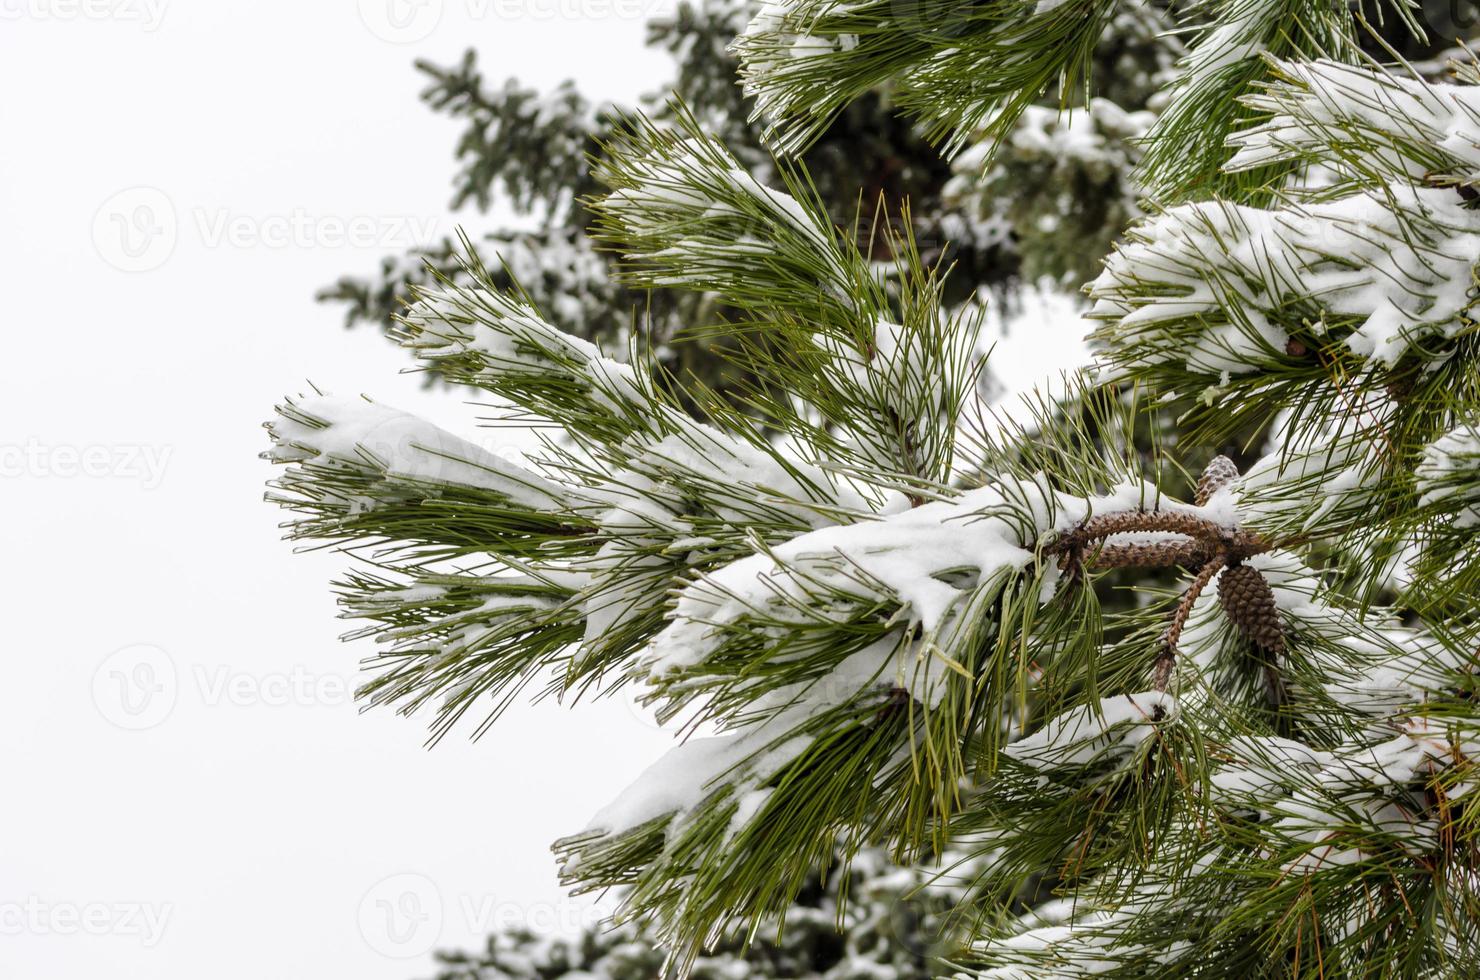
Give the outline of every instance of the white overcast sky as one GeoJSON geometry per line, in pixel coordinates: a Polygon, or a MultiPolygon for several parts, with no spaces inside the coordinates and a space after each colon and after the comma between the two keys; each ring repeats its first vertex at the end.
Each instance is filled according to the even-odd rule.
{"type": "MultiPolygon", "coordinates": [[[[282,514],[263,503],[262,423],[279,397],[312,383],[341,395],[365,392],[495,446],[503,434],[472,431],[475,411],[398,373],[406,359],[371,331],[344,332],[339,308],[313,303],[314,289],[464,220],[475,233],[490,219],[447,212],[456,126],[420,105],[413,57],[449,62],[474,45],[491,80],[512,76],[546,87],[572,76],[594,97],[629,101],[665,80],[667,59],[642,48],[642,20],[661,0],[0,0],[0,277],[7,348],[0,391],[0,607],[6,611],[0,711],[5,787],[0,819],[0,976],[7,980],[343,978],[405,980],[432,974],[428,948],[472,945],[499,923],[571,929],[589,912],[561,895],[548,843],[579,827],[668,743],[625,703],[519,707],[478,744],[454,737],[427,751],[423,720],[360,713],[346,695],[365,649],[343,644],[328,581],[346,562],[331,554],[295,555],[276,529],[282,514]],[[346,228],[373,241],[345,242],[346,228]]],[[[1025,370],[1058,342],[1003,348],[999,373],[1025,370]]]]}

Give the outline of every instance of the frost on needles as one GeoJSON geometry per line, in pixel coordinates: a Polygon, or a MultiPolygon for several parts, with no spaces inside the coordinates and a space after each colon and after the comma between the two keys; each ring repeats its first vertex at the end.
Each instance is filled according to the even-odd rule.
{"type": "MultiPolygon", "coordinates": [[[[471,713],[480,731],[530,683],[569,700],[635,686],[680,740],[622,795],[557,843],[565,880],[579,889],[622,888],[625,914],[650,920],[679,972],[723,934],[775,922],[811,874],[874,844],[912,861],[962,860],[971,880],[955,901],[956,951],[941,968],[967,976],[1454,977],[1480,967],[1477,627],[1480,382],[1476,362],[1475,88],[1414,81],[1351,60],[1272,60],[1265,31],[1302,23],[1318,4],[1228,4],[1193,50],[1173,94],[1197,91],[1228,109],[1197,149],[1223,169],[1214,194],[1161,207],[1132,231],[1091,287],[1098,366],[1001,420],[978,401],[980,311],[942,302],[944,270],[925,267],[912,240],[833,227],[802,172],[781,160],[778,185],[763,184],[681,109],[662,125],[635,119],[603,158],[597,232],[630,286],[689,289],[737,310],[727,354],[754,380],[741,406],[658,370],[641,347],[620,358],[554,328],[524,293],[500,290],[473,254],[462,274],[422,290],[397,335],[425,369],[509,404],[509,418],[547,425],[543,448],[519,464],[373,401],[317,395],[287,400],[268,427],[292,537],[346,547],[358,561],[337,587],[357,632],[380,643],[364,693],[374,702],[432,711],[437,736],[471,713]]],[[[1071,67],[1074,51],[1033,47],[989,78],[961,77],[1012,37],[1057,38],[1099,6],[1077,2],[1022,9],[987,3],[960,24],[955,51],[919,38],[890,38],[878,4],[768,6],[742,48],[782,127],[836,110],[862,73],[912,72],[906,92],[968,95],[983,114],[1014,111],[1013,87],[1071,67]]],[[[1353,26],[1323,6],[1308,38],[1353,26]]]]}

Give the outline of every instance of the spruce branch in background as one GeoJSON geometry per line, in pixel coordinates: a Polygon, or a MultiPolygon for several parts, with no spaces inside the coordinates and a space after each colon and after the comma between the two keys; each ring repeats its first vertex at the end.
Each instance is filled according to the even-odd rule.
{"type": "MultiPolygon", "coordinates": [[[[1143,107],[1181,50],[1158,6],[1117,11],[1094,53],[1104,81],[1092,113],[1056,124],[1051,108],[1030,115],[985,181],[982,154],[993,142],[982,134],[962,136],[976,153],[951,164],[896,109],[888,86],[864,92],[838,112],[800,158],[835,225],[853,227],[860,209],[898,221],[908,203],[910,231],[927,261],[956,267],[945,302],[959,306],[983,288],[1003,298],[1046,275],[1072,289],[1093,273],[1112,240],[1136,214],[1137,187],[1128,174],[1139,156],[1130,143],[1154,118],[1143,107]]],[[[486,211],[497,205],[516,213],[512,221],[477,238],[479,252],[493,259],[493,278],[507,289],[517,281],[558,328],[623,351],[634,332],[678,378],[691,374],[722,392],[751,382],[734,362],[709,352],[727,338],[705,328],[724,322],[730,311],[706,294],[618,285],[610,259],[589,237],[589,199],[601,191],[593,171],[632,108],[599,104],[567,84],[543,93],[513,81],[493,85],[472,52],[450,67],[418,62],[428,81],[422,96],[429,107],[459,122],[452,206],[486,211]]],[[[663,123],[672,100],[679,99],[757,180],[771,186],[779,179],[762,136],[767,127],[737,82],[737,63],[730,47],[755,12],[748,0],[683,1],[671,16],[651,23],[648,43],[673,57],[676,72],[670,88],[643,99],[639,107],[663,123]]],[[[458,241],[450,239],[423,251],[385,258],[375,276],[346,276],[320,293],[320,299],[343,303],[348,324],[368,323],[390,332],[420,284],[461,276],[458,241]]]]}
{"type": "MultiPolygon", "coordinates": [[[[458,270],[421,287],[394,334],[432,373],[510,404],[509,418],[553,427],[542,449],[519,465],[381,405],[318,395],[288,401],[269,427],[291,537],[347,548],[361,563],[339,586],[347,611],[386,644],[367,694],[409,712],[430,707],[436,736],[473,711],[480,731],[529,683],[572,700],[633,685],[682,740],[583,828],[557,842],[564,880],[579,890],[623,889],[623,915],[646,922],[673,972],[692,971],[719,940],[775,927],[810,881],[875,846],[967,879],[948,909],[952,969],[977,977],[1456,977],[1480,968],[1480,715],[1476,513],[1480,493],[1476,147],[1480,147],[1480,69],[1441,84],[1360,60],[1355,44],[1312,59],[1248,31],[1274,17],[1281,37],[1353,36],[1362,24],[1344,4],[1216,4],[1172,98],[1200,89],[1202,57],[1218,61],[1216,99],[1250,115],[1209,112],[1185,158],[1140,161],[1167,199],[1134,227],[1091,286],[1098,366],[1002,420],[978,400],[977,313],[951,300],[945,268],[923,256],[906,218],[841,228],[802,163],[773,160],[765,178],[681,105],[612,129],[592,174],[609,192],[588,205],[624,287],[703,297],[725,308],[722,355],[747,379],[738,399],[670,373],[642,342],[621,359],[549,322],[538,300],[465,250],[458,270]],[[1265,444],[1244,468],[1207,450],[1251,431],[1265,444]],[[1222,175],[1189,181],[1187,159],[1222,175]],[[1238,56],[1197,53],[1221,37],[1238,56]]],[[[971,7],[936,36],[891,38],[893,7],[802,2],[763,9],[747,34],[752,72],[794,148],[857,95],[908,74],[906,106],[978,123],[1024,117],[1049,68],[1075,80],[1087,39],[1048,50],[1045,39],[1095,27],[1078,4],[971,7]],[[778,65],[785,41],[802,67],[778,65]]]]}
{"type": "MultiPolygon", "coordinates": [[[[996,71],[959,72],[966,58],[959,50],[919,68],[929,76],[915,86],[897,75],[860,85],[828,56],[826,17],[795,37],[780,60],[792,24],[811,24],[801,7],[758,7],[749,0],[681,0],[673,14],[650,24],[648,43],[673,57],[676,72],[669,88],[639,101],[659,120],[672,99],[683,101],[761,182],[775,179],[765,136],[779,121],[763,111],[770,87],[752,79],[753,99],[736,83],[737,57],[771,50],[781,72],[851,80],[829,99],[825,119],[806,116],[822,104],[797,97],[795,123],[811,134],[800,159],[837,225],[852,227],[860,205],[897,217],[907,201],[913,234],[927,260],[955,267],[945,300],[957,305],[984,288],[1010,308],[1020,288],[1047,278],[1068,291],[1093,276],[1112,243],[1141,212],[1142,180],[1181,166],[1216,178],[1220,141],[1196,139],[1202,106],[1192,95],[1175,100],[1171,111],[1189,124],[1157,123],[1188,31],[1208,22],[1203,12],[1159,3],[1101,4],[1103,24],[1073,16],[1084,6],[1043,4],[1031,24],[1019,24],[1015,7],[894,1],[879,4],[878,48],[968,43],[992,16],[998,26],[976,57],[990,61],[1020,32],[1050,67],[1072,50],[1060,43],[1065,32],[1093,45],[1073,55],[1090,65],[1088,88],[1048,74],[1039,87],[1013,91],[996,71]],[[923,108],[901,94],[909,89],[927,102],[935,92],[947,116],[981,114],[984,96],[971,87],[989,78],[1013,109],[953,130],[948,138],[963,153],[944,158],[910,119],[923,108]],[[1143,168],[1140,138],[1155,126],[1163,166],[1143,168]],[[1034,25],[1042,19],[1057,25],[1047,35],[1034,25]]],[[[478,237],[480,251],[501,261],[494,274],[505,288],[518,281],[557,327],[623,350],[634,331],[678,378],[692,374],[721,392],[749,382],[732,362],[708,350],[726,339],[704,328],[723,321],[729,312],[702,294],[620,287],[608,259],[589,239],[587,199],[601,190],[589,167],[632,108],[600,104],[567,83],[545,93],[513,81],[491,85],[471,50],[452,66],[418,62],[428,81],[422,96],[429,107],[459,122],[452,204],[485,212],[498,204],[516,217],[478,237]]],[[[385,258],[374,275],[348,275],[320,292],[320,299],[344,304],[347,324],[373,323],[389,333],[419,284],[460,275],[457,241],[449,239],[424,249],[385,258]]],[[[1400,17],[1386,16],[1374,32],[1341,30],[1380,55],[1391,47],[1412,59],[1429,58],[1475,20],[1472,0],[1453,0],[1432,43],[1416,42],[1400,17]]],[[[1263,77],[1259,52],[1281,50],[1279,43],[1246,45],[1216,89],[1219,100],[1237,92],[1240,77],[1263,77]]],[[[1231,122],[1252,117],[1233,101],[1215,107],[1231,122]]],[[[1325,11],[1326,20],[1341,16],[1338,4],[1325,11]]]]}
{"type": "MultiPolygon", "coordinates": [[[[893,865],[881,851],[871,850],[858,854],[846,871],[835,867],[829,873],[810,877],[786,912],[782,941],[746,943],[743,937],[729,934],[695,961],[691,975],[694,980],[925,980],[933,976],[938,957],[949,949],[944,917],[960,898],[962,886],[941,880],[938,875],[893,865]]],[[[597,925],[574,936],[550,936],[526,929],[512,929],[491,934],[483,949],[438,953],[440,969],[435,980],[645,980],[660,975],[667,955],[643,922],[631,922],[619,926],[597,925]]],[[[778,923],[766,922],[762,931],[774,935],[778,923]]]]}

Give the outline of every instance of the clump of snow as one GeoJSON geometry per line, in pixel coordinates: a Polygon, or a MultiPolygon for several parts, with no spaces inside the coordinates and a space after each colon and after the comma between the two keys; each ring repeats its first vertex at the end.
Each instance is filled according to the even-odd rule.
{"type": "Polygon", "coordinates": [[[419,290],[417,299],[403,318],[407,328],[406,345],[422,358],[432,361],[473,358],[489,372],[516,373],[570,377],[587,385],[594,398],[616,411],[628,408],[644,409],[648,403],[638,390],[637,377],[630,366],[605,357],[594,344],[553,327],[525,302],[511,295],[478,287],[440,286],[419,290]]]}
{"type": "MultiPolygon", "coordinates": [[[[1209,780],[1213,797],[1220,805],[1247,812],[1266,823],[1271,855],[1286,854],[1285,873],[1307,873],[1357,862],[1370,856],[1362,847],[1344,846],[1342,840],[1390,840],[1414,855],[1438,845],[1438,822],[1421,815],[1421,808],[1404,804],[1400,794],[1417,781],[1451,766],[1455,760],[1480,749],[1480,744],[1419,717],[1400,722],[1398,735],[1373,743],[1355,741],[1331,751],[1320,751],[1287,739],[1272,737],[1241,737],[1227,746],[1228,759],[1209,780]]],[[[1469,786],[1457,784],[1448,791],[1451,797],[1461,796],[1469,786]]]]}
{"type": "Polygon", "coordinates": [[[1250,105],[1271,117],[1259,125],[1234,135],[1229,142],[1239,150],[1225,166],[1230,172],[1251,169],[1317,152],[1329,157],[1332,146],[1352,150],[1352,160],[1331,161],[1339,170],[1382,168],[1389,175],[1422,180],[1438,169],[1468,184],[1480,180],[1480,88],[1458,85],[1434,85],[1369,67],[1321,60],[1278,63],[1279,83],[1250,97],[1250,105]]]}
{"type": "MultiPolygon", "coordinates": [[[[686,486],[702,485],[709,489],[713,519],[742,523],[764,515],[772,517],[783,514],[793,523],[816,528],[836,523],[830,512],[840,508],[866,514],[870,506],[856,491],[821,469],[778,446],[766,451],[711,427],[694,424],[685,426],[681,433],[630,444],[630,470],[653,481],[647,489],[660,499],[681,494],[662,485],[665,477],[677,477],[686,486]]],[[[674,499],[673,513],[682,511],[681,501],[674,499]]]]}
{"type": "Polygon", "coordinates": [[[931,503],[875,520],[820,529],[705,575],[682,592],[671,626],[653,642],[645,662],[657,674],[702,662],[713,646],[715,627],[736,621],[759,610],[788,618],[809,613],[805,608],[792,608],[795,599],[812,593],[818,586],[835,588],[869,602],[892,596],[924,630],[935,631],[968,590],[948,580],[951,572],[970,572],[973,585],[1003,568],[1020,569],[1032,560],[1019,530],[1007,520],[989,515],[990,507],[1004,503],[1001,493],[985,487],[953,501],[931,503]]]}
{"type": "Polygon", "coordinates": [[[1317,528],[1337,509],[1359,507],[1366,494],[1379,485],[1386,445],[1382,440],[1383,423],[1376,414],[1358,405],[1332,424],[1293,429],[1289,418],[1279,419],[1271,429],[1268,450],[1232,486],[1244,524],[1273,527],[1291,522],[1302,530],[1317,528]]]}
{"type": "Polygon", "coordinates": [[[1097,703],[1080,706],[1052,718],[1034,733],[1010,744],[1003,751],[1005,755],[1027,766],[1043,769],[1083,766],[1101,759],[1121,756],[1149,737],[1155,724],[1174,719],[1177,714],[1176,699],[1170,694],[1155,690],[1100,699],[1097,703]]]}
{"type": "Polygon", "coordinates": [[[1456,525],[1463,528],[1480,527],[1480,430],[1473,425],[1461,424],[1426,447],[1415,472],[1421,505],[1429,506],[1439,504],[1452,508],[1456,525]]]}
{"type": "Polygon", "coordinates": [[[1220,18],[1218,25],[1194,43],[1183,63],[1184,75],[1179,84],[1193,88],[1215,83],[1220,75],[1230,68],[1257,57],[1266,49],[1266,36],[1276,15],[1275,9],[1263,4],[1249,4],[1242,15],[1220,18]]]}
{"type": "Polygon", "coordinates": [[[1106,338],[1121,374],[1147,363],[1182,360],[1189,371],[1201,374],[1248,374],[1283,352],[1289,336],[1276,319],[1294,304],[1312,307],[1311,323],[1350,317],[1358,321],[1345,341],[1353,352],[1390,368],[1420,339],[1457,336],[1477,298],[1472,268],[1480,247],[1480,212],[1466,209],[1454,191],[1404,185],[1320,203],[1269,210],[1223,202],[1200,202],[1176,207],[1139,226],[1110,259],[1091,289],[1094,318],[1115,321],[1106,338]],[[1153,346],[1143,338],[1187,322],[1205,323],[1200,334],[1189,339],[1165,336],[1153,346]],[[1134,355],[1116,351],[1126,341],[1135,341],[1134,355]]]}
{"type": "MultiPolygon", "coordinates": [[[[385,479],[431,486],[457,486],[489,491],[520,506],[539,511],[560,510],[569,505],[564,488],[413,415],[369,400],[319,396],[290,400],[268,426],[273,443],[266,456],[276,462],[307,463],[371,474],[385,479]]],[[[372,498],[358,502],[365,510],[376,505],[372,498]]]]}
{"type": "MultiPolygon", "coordinates": [[[[672,815],[678,820],[722,784],[739,782],[742,768],[745,784],[759,784],[805,750],[806,740],[798,739],[770,751],[761,752],[765,743],[752,731],[689,740],[672,748],[615,799],[596,813],[587,826],[586,832],[617,835],[662,817],[672,815]]],[[[750,800],[750,808],[757,808],[762,798],[750,800]]]]}

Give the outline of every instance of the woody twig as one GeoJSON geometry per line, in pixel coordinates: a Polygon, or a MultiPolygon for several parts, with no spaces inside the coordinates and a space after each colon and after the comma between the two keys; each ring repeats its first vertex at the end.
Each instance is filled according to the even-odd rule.
{"type": "MultiPolygon", "coordinates": [[[[1274,625],[1262,631],[1271,635],[1257,637],[1263,646],[1276,647],[1279,629],[1273,598],[1259,573],[1241,564],[1246,559],[1269,550],[1274,546],[1259,534],[1184,510],[1164,511],[1134,510],[1094,516],[1059,537],[1047,549],[1058,556],[1061,569],[1072,579],[1079,579],[1087,569],[1186,567],[1194,571],[1193,578],[1178,604],[1163,636],[1154,665],[1153,680],[1158,691],[1166,691],[1175,664],[1178,643],[1194,603],[1223,568],[1232,568],[1242,573],[1240,584],[1251,575],[1258,577],[1264,592],[1256,596],[1260,613],[1267,613],[1274,625]],[[1171,535],[1120,541],[1114,538],[1139,535],[1171,535]]],[[[1216,457],[1205,470],[1198,487],[1197,502],[1202,505],[1237,476],[1237,469],[1226,457],[1216,457]]],[[[1250,624],[1243,621],[1251,614],[1240,608],[1238,617],[1231,615],[1242,634],[1250,635],[1250,624]]]]}

